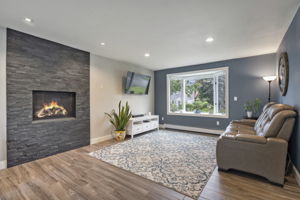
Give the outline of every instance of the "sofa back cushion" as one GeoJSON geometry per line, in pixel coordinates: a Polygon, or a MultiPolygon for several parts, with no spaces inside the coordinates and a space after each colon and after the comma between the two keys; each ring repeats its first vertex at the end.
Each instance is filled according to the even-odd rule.
{"type": "Polygon", "coordinates": [[[254,127],[255,130],[260,127],[261,127],[264,120],[268,117],[267,114],[267,109],[271,106],[277,103],[273,102],[270,102],[268,103],[264,106],[261,114],[257,120],[254,127]]]}
{"type": "Polygon", "coordinates": [[[295,118],[296,114],[293,107],[288,105],[282,104],[274,104],[269,107],[265,110],[263,111],[262,115],[263,115],[260,120],[260,122],[256,123],[255,127],[256,135],[267,137],[277,137],[278,134],[286,121],[290,118],[295,118]]]}
{"type": "Polygon", "coordinates": [[[263,111],[267,110],[269,107],[277,103],[275,102],[269,102],[266,104],[265,105],[263,108],[263,111]]]}

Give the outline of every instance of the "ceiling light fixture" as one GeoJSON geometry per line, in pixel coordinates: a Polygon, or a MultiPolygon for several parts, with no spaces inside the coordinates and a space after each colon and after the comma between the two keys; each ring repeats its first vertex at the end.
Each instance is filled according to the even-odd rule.
{"type": "Polygon", "coordinates": [[[146,57],[150,57],[150,53],[145,53],[144,56],[146,57]]]}
{"type": "Polygon", "coordinates": [[[105,43],[103,42],[100,43],[101,46],[105,46],[105,43]]]}
{"type": "Polygon", "coordinates": [[[32,19],[28,18],[24,18],[24,21],[30,23],[32,22],[32,19]]]}
{"type": "Polygon", "coordinates": [[[214,41],[214,38],[212,37],[208,37],[206,40],[206,42],[210,43],[214,41]]]}

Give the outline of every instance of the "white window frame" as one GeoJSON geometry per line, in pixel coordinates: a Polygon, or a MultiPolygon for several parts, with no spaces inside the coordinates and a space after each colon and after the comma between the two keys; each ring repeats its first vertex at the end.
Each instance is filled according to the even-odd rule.
{"type": "MultiPolygon", "coordinates": [[[[201,70],[193,71],[178,73],[167,74],[167,79],[166,77],[167,85],[167,115],[189,116],[201,117],[216,118],[229,118],[229,67],[220,67],[218,68],[207,69],[201,70]],[[216,71],[222,71],[220,70],[225,71],[225,102],[226,110],[224,115],[218,114],[214,114],[194,113],[187,113],[181,112],[183,113],[178,113],[170,112],[170,81],[172,77],[177,76],[182,76],[182,77],[186,76],[188,77],[192,75],[203,74],[207,73],[208,74],[209,74],[216,71]]],[[[218,106],[214,105],[214,113],[216,113],[216,109],[218,109],[218,106]]],[[[216,97],[214,92],[214,102],[216,102],[216,97]]],[[[183,108],[185,104],[185,101],[183,101],[183,108]]],[[[185,83],[185,81],[182,82],[185,83]]],[[[185,88],[182,89],[185,90],[185,88]]],[[[215,83],[214,86],[215,88],[215,83]]]]}

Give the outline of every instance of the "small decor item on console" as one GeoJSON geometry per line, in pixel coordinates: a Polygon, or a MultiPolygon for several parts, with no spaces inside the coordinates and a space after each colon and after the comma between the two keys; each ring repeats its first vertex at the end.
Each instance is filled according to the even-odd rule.
{"type": "Polygon", "coordinates": [[[127,101],[125,106],[123,106],[121,105],[121,101],[120,100],[118,107],[118,112],[117,112],[113,109],[111,113],[105,113],[110,119],[111,124],[113,125],[115,129],[114,134],[115,132],[115,138],[117,141],[121,141],[125,139],[126,133],[126,128],[129,121],[132,116],[128,103],[127,101]]]}

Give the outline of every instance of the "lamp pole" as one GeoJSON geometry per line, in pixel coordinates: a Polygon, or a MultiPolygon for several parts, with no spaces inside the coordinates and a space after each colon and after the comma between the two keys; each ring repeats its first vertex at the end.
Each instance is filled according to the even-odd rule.
{"type": "Polygon", "coordinates": [[[263,79],[268,82],[269,86],[269,91],[268,102],[271,102],[271,82],[277,78],[276,76],[264,76],[263,79]]]}
{"type": "Polygon", "coordinates": [[[269,82],[268,80],[269,86],[269,91],[268,102],[271,102],[271,81],[272,83],[271,79],[269,82]]]}

